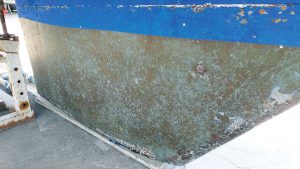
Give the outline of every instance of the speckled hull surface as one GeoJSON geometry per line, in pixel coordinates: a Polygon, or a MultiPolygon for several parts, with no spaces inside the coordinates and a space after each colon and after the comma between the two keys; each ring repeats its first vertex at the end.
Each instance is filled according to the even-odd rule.
{"type": "Polygon", "coordinates": [[[198,156],[233,138],[263,121],[299,102],[300,98],[300,48],[294,47],[285,47],[239,43],[210,41],[202,41],[173,38],[166,38],[96,30],[85,30],[59,27],[40,23],[25,19],[20,19],[24,30],[27,45],[32,62],[39,94],[68,112],[76,119],[92,129],[106,134],[141,148],[141,151],[160,160],[177,163],[184,159],[190,159],[198,156]]]}

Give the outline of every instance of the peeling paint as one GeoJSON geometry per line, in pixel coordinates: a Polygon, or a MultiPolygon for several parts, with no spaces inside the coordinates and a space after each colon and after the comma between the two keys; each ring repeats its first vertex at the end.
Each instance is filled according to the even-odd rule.
{"type": "Polygon", "coordinates": [[[243,17],[244,15],[245,17],[245,12],[242,8],[238,14],[239,15],[243,17]]]}
{"type": "Polygon", "coordinates": [[[251,16],[253,13],[253,11],[248,11],[248,15],[251,16]]]}
{"type": "Polygon", "coordinates": [[[259,12],[261,15],[265,15],[268,14],[264,9],[260,9],[259,12]]]}
{"type": "Polygon", "coordinates": [[[276,18],[278,19],[272,19],[272,22],[275,23],[280,23],[282,21],[281,18],[276,18]]]}
{"type": "Polygon", "coordinates": [[[200,8],[204,9],[209,8],[236,8],[257,7],[269,7],[267,8],[274,7],[278,7],[285,6],[282,4],[220,4],[204,3],[206,4],[201,4],[197,5],[193,4],[183,5],[176,4],[164,5],[135,5],[132,7],[139,8],[151,8],[155,7],[164,8],[200,8]]]}
{"type": "Polygon", "coordinates": [[[248,23],[247,19],[243,18],[244,19],[240,20],[240,24],[247,24],[248,23]]]}
{"type": "MultiPolygon", "coordinates": [[[[277,7],[281,9],[281,10],[285,10],[287,9],[287,5],[283,4],[265,4],[261,3],[253,4],[217,4],[209,3],[206,3],[202,4],[188,4],[184,5],[178,4],[173,4],[155,5],[147,4],[127,5],[121,4],[114,6],[117,8],[173,8],[171,9],[178,8],[196,8],[204,10],[204,9],[211,8],[246,8],[248,7],[253,8],[257,7],[264,8],[272,8],[277,7]]],[[[58,8],[67,9],[73,6],[71,5],[44,5],[39,6],[33,5],[24,5],[24,7],[30,8],[35,7],[39,7],[38,8],[47,10],[52,9],[60,9],[58,8]]],[[[78,8],[82,8],[90,6],[91,5],[72,5],[78,8]]],[[[113,7],[112,5],[108,4],[107,3],[107,7],[113,7]]]]}
{"type": "Polygon", "coordinates": [[[284,11],[285,9],[286,11],[287,7],[286,5],[282,5],[281,4],[280,9],[284,11]]]}
{"type": "Polygon", "coordinates": [[[56,9],[67,9],[71,6],[67,5],[58,5],[54,6],[56,5],[51,5],[39,6],[25,5],[24,6],[24,7],[29,8],[36,8],[45,10],[56,9]]]}
{"type": "MultiPolygon", "coordinates": [[[[133,2],[100,2],[94,5],[86,2],[55,2],[47,3],[49,2],[30,3],[24,0],[18,0],[22,2],[18,7],[20,9],[19,16],[52,25],[75,28],[87,29],[110,30],[120,32],[157,36],[181,38],[230,41],[235,41],[265,44],[274,44],[278,45],[278,41],[292,46],[299,43],[284,39],[292,39],[291,34],[285,33],[287,36],[280,34],[276,41],[270,40],[270,36],[259,36],[259,38],[248,38],[253,35],[247,35],[253,31],[256,32],[267,31],[267,25],[262,26],[274,18],[278,17],[278,13],[282,11],[282,15],[286,14],[293,10],[297,12],[299,10],[296,5],[255,3],[251,4],[224,4],[220,3],[186,4],[163,4],[156,2],[153,4],[137,4],[133,2]],[[205,20],[210,17],[215,18],[216,23],[221,29],[213,25],[209,25],[209,29],[205,27],[195,27],[190,25],[197,25],[199,20],[205,20]],[[244,38],[240,38],[234,31],[230,32],[226,30],[240,29],[240,24],[245,25],[242,29],[252,29],[245,32],[244,38]],[[171,22],[173,14],[177,11],[181,14],[176,16],[180,22],[171,22]],[[80,14],[87,16],[91,19],[91,23],[84,20],[80,14]],[[109,13],[115,11],[108,17],[99,14],[100,10],[103,13],[109,13]],[[169,22],[172,24],[165,24],[164,29],[158,30],[159,25],[169,22]],[[194,14],[205,10],[210,9],[198,16],[194,14]],[[144,18],[150,18],[158,18],[145,22],[144,18]],[[219,37],[215,32],[222,32],[219,37]],[[161,13],[167,17],[159,17],[161,13]],[[178,25],[185,29],[177,29],[178,25]],[[158,12],[151,11],[152,7],[158,12]],[[259,16],[260,13],[266,16],[259,16]],[[235,12],[238,16],[233,16],[235,12]],[[198,18],[196,19],[186,19],[188,18],[198,18]],[[46,4],[55,4],[53,5],[44,5],[46,4]],[[235,23],[234,19],[238,20],[235,23]],[[70,15],[73,17],[68,17],[70,15]],[[126,20],[129,22],[124,22],[126,20]]],[[[294,23],[299,22],[299,17],[283,16],[290,21],[285,25],[289,27],[294,27],[294,23]]],[[[291,29],[296,32],[300,32],[299,31],[291,29]]],[[[274,27],[274,31],[278,31],[274,27]]]]}

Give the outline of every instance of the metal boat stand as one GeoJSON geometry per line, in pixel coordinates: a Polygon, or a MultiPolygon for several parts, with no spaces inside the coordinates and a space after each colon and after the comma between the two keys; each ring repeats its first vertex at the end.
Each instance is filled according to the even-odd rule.
{"type": "MultiPolygon", "coordinates": [[[[0,1],[0,12],[1,22],[3,30],[3,35],[0,35],[0,62],[8,64],[7,65],[9,81],[11,88],[12,94],[14,101],[13,112],[0,117],[0,129],[7,128],[19,123],[25,121],[34,117],[34,113],[31,109],[28,96],[25,82],[21,65],[20,58],[18,52],[19,46],[19,42],[18,37],[7,33],[7,29],[6,27],[4,15],[2,11],[3,9],[3,1],[0,1]]],[[[2,78],[0,81],[4,82],[2,78]]]]}

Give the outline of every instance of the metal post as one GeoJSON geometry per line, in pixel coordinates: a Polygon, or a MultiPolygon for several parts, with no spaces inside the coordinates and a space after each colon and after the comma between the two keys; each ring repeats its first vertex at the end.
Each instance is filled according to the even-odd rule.
{"type": "Polygon", "coordinates": [[[3,30],[4,34],[0,36],[0,58],[1,62],[7,62],[9,80],[11,88],[14,101],[14,108],[15,112],[5,115],[0,117],[0,129],[9,127],[16,124],[26,120],[34,117],[34,113],[31,109],[28,96],[24,77],[18,52],[19,44],[18,37],[10,34],[7,31],[5,20],[3,12],[4,6],[3,0],[0,0],[0,17],[3,30]]]}
{"type": "Polygon", "coordinates": [[[5,59],[7,64],[8,70],[9,81],[11,86],[12,94],[14,101],[14,112],[0,117],[0,129],[3,128],[7,128],[11,127],[11,126],[21,122],[34,117],[34,113],[31,109],[27,92],[27,90],[23,73],[20,60],[18,53],[18,46],[19,42],[18,41],[6,40],[0,40],[0,50],[4,51],[6,52],[1,52],[0,55],[5,59]]]}
{"type": "Polygon", "coordinates": [[[3,33],[4,34],[0,35],[0,39],[4,40],[4,39],[8,40],[12,40],[17,41],[19,40],[18,37],[13,35],[14,34],[9,34],[7,30],[5,18],[3,11],[5,9],[4,6],[4,1],[2,0],[0,0],[0,15],[1,23],[3,31],[3,33]]]}
{"type": "Polygon", "coordinates": [[[2,37],[5,38],[9,38],[9,34],[8,34],[6,25],[5,18],[3,11],[4,8],[5,10],[4,5],[4,0],[0,0],[0,15],[1,23],[3,31],[3,33],[2,37]]]}

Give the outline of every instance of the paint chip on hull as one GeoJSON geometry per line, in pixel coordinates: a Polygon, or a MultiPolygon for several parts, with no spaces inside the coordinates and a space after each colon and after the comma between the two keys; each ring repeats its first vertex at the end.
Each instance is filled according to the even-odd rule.
{"type": "Polygon", "coordinates": [[[265,15],[269,13],[263,9],[260,9],[259,12],[261,15],[265,15]]]}
{"type": "Polygon", "coordinates": [[[247,24],[248,23],[247,18],[246,20],[245,18],[241,20],[240,23],[241,24],[247,24]]]}
{"type": "Polygon", "coordinates": [[[282,21],[281,18],[276,18],[278,19],[272,19],[272,22],[275,23],[280,23],[282,21]]]}

